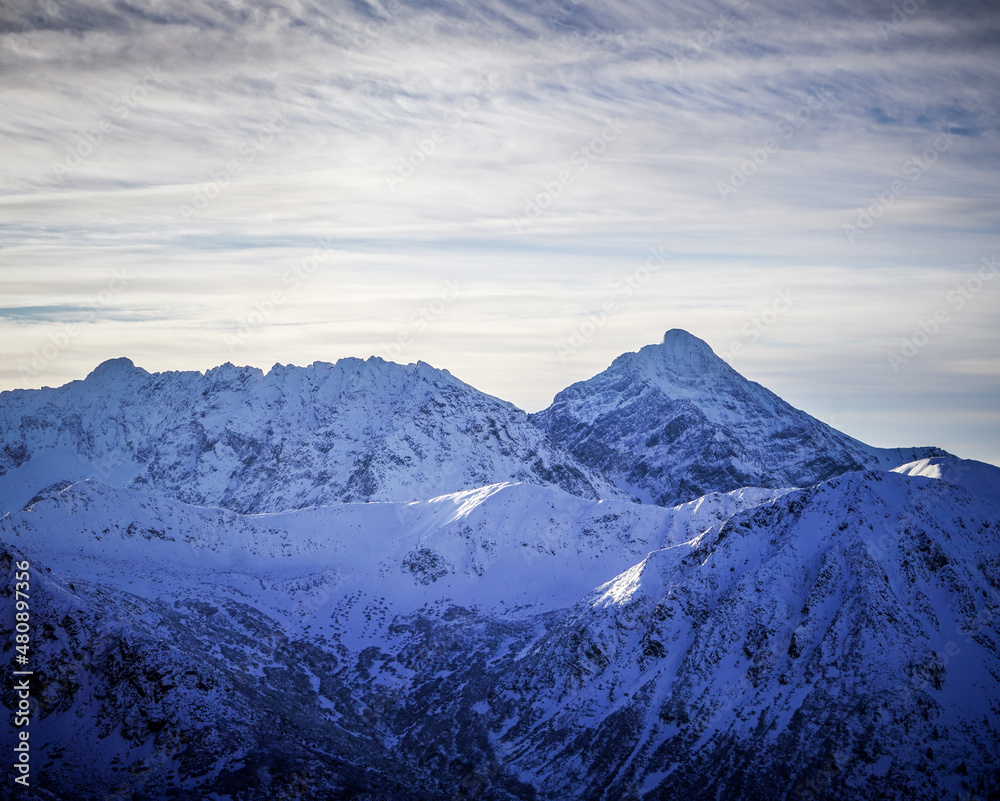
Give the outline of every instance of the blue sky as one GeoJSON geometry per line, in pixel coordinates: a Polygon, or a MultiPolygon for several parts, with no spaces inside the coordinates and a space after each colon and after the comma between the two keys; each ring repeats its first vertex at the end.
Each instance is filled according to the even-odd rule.
{"type": "Polygon", "coordinates": [[[1000,463],[1000,279],[996,279],[1000,240],[1000,15],[989,3],[731,2],[400,2],[336,4],[147,1],[132,4],[71,2],[5,3],[0,13],[0,244],[0,389],[55,385],[84,376],[103,359],[125,354],[147,370],[206,369],[226,361],[262,366],[371,355],[432,364],[531,411],[544,407],[562,387],[601,371],[617,354],[659,341],[667,328],[684,328],[704,339],[739,371],[814,415],[876,446],[937,444],[961,455],[1000,463]]]}

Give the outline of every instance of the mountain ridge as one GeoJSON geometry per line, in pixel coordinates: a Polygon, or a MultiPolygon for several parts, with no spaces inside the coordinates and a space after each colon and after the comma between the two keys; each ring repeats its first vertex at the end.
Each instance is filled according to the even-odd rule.
{"type": "Polygon", "coordinates": [[[0,510],[15,509],[54,481],[90,478],[150,490],[188,502],[250,512],[277,511],[339,501],[414,500],[506,481],[527,481],[592,498],[632,499],[668,506],[745,486],[776,488],[807,485],[840,473],[875,466],[886,467],[949,454],[937,448],[881,449],[868,446],[790,406],[761,385],[746,379],[713,353],[706,343],[682,329],[670,329],[660,343],[618,356],[604,372],[560,391],[549,408],[531,415],[424,362],[401,365],[377,357],[316,361],[305,367],[277,363],[268,370],[228,363],[207,370],[149,373],[124,356],[101,363],[84,379],[60,387],[0,392],[0,424],[5,434],[0,456],[0,510]]]}
{"type": "Polygon", "coordinates": [[[189,502],[248,511],[276,511],[338,501],[413,500],[509,480],[557,486],[585,497],[625,498],[623,493],[575,460],[529,421],[526,413],[422,362],[401,366],[373,356],[367,360],[348,358],[334,363],[316,362],[305,368],[277,364],[269,371],[226,364],[204,372],[148,373],[124,358],[104,362],[85,379],[54,389],[10,391],[0,394],[0,423],[5,433],[0,458],[0,498],[8,485],[5,510],[24,502],[41,486],[14,490],[19,471],[29,473],[31,460],[64,451],[64,474],[48,480],[93,478],[149,489],[189,502]]]}

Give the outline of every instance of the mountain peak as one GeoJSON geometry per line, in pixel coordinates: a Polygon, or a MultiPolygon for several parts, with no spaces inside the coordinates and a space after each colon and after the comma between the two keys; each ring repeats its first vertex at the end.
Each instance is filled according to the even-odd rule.
{"type": "Polygon", "coordinates": [[[126,357],[117,357],[105,361],[98,365],[87,377],[87,379],[118,379],[132,373],[137,371],[145,373],[146,371],[136,367],[132,360],[126,357]]]}
{"type": "Polygon", "coordinates": [[[661,345],[669,345],[673,347],[681,346],[688,347],[701,347],[706,348],[709,346],[704,341],[683,329],[674,328],[665,332],[661,345]]]}
{"type": "Polygon", "coordinates": [[[661,385],[665,378],[668,385],[685,385],[691,382],[702,383],[707,375],[732,372],[731,368],[716,354],[706,342],[682,329],[671,329],[666,332],[661,343],[644,346],[637,352],[626,353],[616,359],[610,369],[615,372],[625,370],[636,374],[644,380],[661,385]]]}
{"type": "MultiPolygon", "coordinates": [[[[667,506],[688,501],[712,491],[728,491],[747,486],[775,488],[810,485],[839,474],[868,467],[891,467],[920,457],[907,451],[872,448],[792,407],[764,387],[745,378],[712,351],[706,342],[679,328],[666,331],[663,341],[619,356],[606,371],[559,392],[550,407],[532,418],[581,462],[644,501],[667,506]]],[[[917,448],[921,456],[934,455],[917,448]]]]}
{"type": "Polygon", "coordinates": [[[663,354],[668,354],[674,360],[684,361],[699,360],[717,361],[719,358],[705,341],[682,329],[670,329],[664,335],[662,342],[655,346],[648,346],[641,350],[656,349],[663,354]]]}
{"type": "Polygon", "coordinates": [[[0,514],[22,507],[35,493],[59,480],[74,480],[90,476],[203,506],[219,506],[249,513],[273,512],[339,502],[410,501],[501,482],[532,482],[591,498],[629,499],[628,495],[578,463],[512,404],[489,395],[422,361],[402,365],[374,357],[366,360],[351,358],[306,367],[277,363],[266,374],[259,368],[228,363],[206,371],[148,373],[124,357],[103,363],[85,380],[43,393],[31,390],[0,398],[0,514]],[[6,475],[30,460],[35,466],[10,478],[6,475]]]}

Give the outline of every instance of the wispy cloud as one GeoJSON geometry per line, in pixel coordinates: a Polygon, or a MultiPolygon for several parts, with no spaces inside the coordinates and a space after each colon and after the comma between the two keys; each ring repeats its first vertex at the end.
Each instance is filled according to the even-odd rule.
{"type": "MultiPolygon", "coordinates": [[[[232,357],[219,337],[283,284],[286,271],[327,240],[338,254],[315,273],[307,292],[291,293],[239,348],[243,360],[258,364],[379,353],[413,306],[453,277],[463,283],[462,299],[407,348],[406,358],[422,358],[525,406],[538,407],[565,383],[681,324],[725,352],[745,321],[792,279],[810,292],[749,348],[739,369],[814,408],[850,374],[853,434],[877,430],[885,403],[906,403],[947,374],[957,418],[990,381],[998,323],[971,305],[902,377],[884,373],[886,343],[913,330],[939,288],[1000,248],[998,225],[1000,20],[990,3],[923,4],[900,20],[882,2],[680,2],[464,1],[294,4],[71,1],[54,4],[6,3],[0,13],[0,150],[0,252],[6,387],[25,384],[15,368],[48,341],[44,326],[72,322],[114,270],[131,269],[135,280],[34,381],[58,384],[125,350],[148,368],[208,367],[232,357]],[[559,362],[553,351],[651,247],[671,251],[670,265],[568,359],[559,362]],[[906,187],[859,237],[847,238],[843,229],[899,180],[906,187]],[[567,169],[557,199],[520,231],[511,223],[567,169]],[[628,127],[596,158],[573,161],[611,119],[628,127]],[[906,167],[944,133],[952,139],[915,181],[906,167]],[[753,172],[735,194],[720,194],[719,183],[753,172]],[[420,160],[403,182],[386,181],[420,160]]],[[[1000,458],[1000,438],[965,451],[1000,458]]],[[[956,441],[980,442],[972,422],[956,441]]],[[[980,296],[983,309],[996,298],[992,287],[980,296]]]]}
{"type": "Polygon", "coordinates": [[[6,321],[28,323],[73,323],[84,322],[97,323],[111,320],[140,322],[153,320],[176,319],[176,312],[172,310],[130,307],[118,308],[101,308],[96,305],[63,304],[59,305],[0,308],[0,322],[6,321]]]}

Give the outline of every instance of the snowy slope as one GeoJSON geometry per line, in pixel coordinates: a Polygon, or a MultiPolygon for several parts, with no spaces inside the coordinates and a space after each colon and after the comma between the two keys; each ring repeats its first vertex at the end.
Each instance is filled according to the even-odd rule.
{"type": "Polygon", "coordinates": [[[446,799],[773,798],[948,798],[996,770],[1000,744],[1000,513],[994,505],[946,482],[869,470],[800,490],[749,490],[713,495],[673,509],[583,498],[531,484],[497,484],[415,503],[340,504],[279,514],[249,515],[191,506],[139,491],[86,482],[43,492],[29,508],[0,518],[1,563],[27,557],[33,561],[36,666],[43,676],[36,744],[49,743],[48,786],[67,799],[128,789],[145,799],[174,798],[446,799]]]}
{"type": "Polygon", "coordinates": [[[0,392],[0,510],[17,509],[50,483],[88,478],[153,491],[191,503],[224,507],[245,512],[279,511],[339,501],[412,500],[504,481],[528,481],[591,498],[625,496],[550,441],[517,407],[485,394],[423,363],[400,366],[374,357],[367,360],[345,359],[333,365],[319,362],[305,368],[276,365],[267,375],[255,368],[224,365],[202,374],[195,372],[150,374],[123,358],[103,363],[86,379],[55,389],[0,392]]]}
{"type": "Polygon", "coordinates": [[[543,799],[949,798],[994,777],[1000,763],[1000,515],[995,507],[941,482],[923,482],[891,473],[867,472],[844,476],[743,512],[690,542],[657,551],[583,600],[536,644],[491,698],[488,718],[499,760],[535,782],[543,799]]]}
{"type": "Polygon", "coordinates": [[[992,501],[1000,508],[1000,468],[993,465],[973,460],[960,459],[952,457],[934,457],[911,462],[897,467],[893,471],[906,475],[942,480],[954,485],[962,487],[973,494],[992,501]]]}
{"type": "Polygon", "coordinates": [[[550,407],[531,418],[583,462],[646,502],[673,505],[713,491],[728,491],[742,486],[801,487],[853,470],[874,467],[890,468],[922,457],[948,455],[936,448],[880,449],[868,446],[797,410],[760,385],[747,380],[714,354],[706,343],[682,330],[667,331],[662,342],[619,357],[601,374],[560,391],[550,407]]]}
{"type": "Polygon", "coordinates": [[[411,705],[418,703],[454,671],[485,681],[493,674],[483,660],[507,660],[545,628],[543,621],[656,548],[689,539],[735,511],[753,507],[781,493],[747,490],[670,510],[621,502],[584,500],[558,490],[526,484],[500,484],[414,503],[343,504],[278,514],[248,516],[184,504],[151,494],[87,481],[41,493],[27,509],[0,518],[0,539],[11,559],[29,558],[34,566],[33,607],[41,672],[45,674],[44,716],[33,725],[34,741],[61,753],[48,773],[55,791],[84,787],[99,793],[124,780],[153,798],[167,786],[184,788],[193,799],[229,787],[265,793],[267,782],[244,771],[247,762],[274,763],[276,749],[303,771],[308,760],[298,741],[307,730],[316,750],[315,786],[320,798],[338,797],[330,788],[342,787],[346,799],[361,785],[383,798],[405,798],[398,787],[432,787],[440,781],[419,766],[391,757],[411,705]],[[395,697],[400,720],[387,730],[374,725],[375,711],[395,697]],[[272,719],[279,720],[277,743],[269,740],[272,719]]]}
{"type": "Polygon", "coordinates": [[[255,594],[257,607],[289,620],[289,625],[326,628],[330,621],[321,609],[315,619],[304,612],[334,597],[368,593],[385,578],[390,580],[380,596],[398,613],[408,614],[431,605],[456,604],[493,616],[535,614],[568,607],[595,586],[644,557],[651,550],[686,541],[738,512],[781,496],[783,491],[748,489],[708,497],[672,509],[615,501],[591,501],[550,488],[527,484],[497,484],[417,502],[338,504],[275,514],[243,515],[226,510],[189,505],[144,492],[85,481],[39,493],[27,508],[0,519],[0,534],[62,575],[90,582],[130,585],[130,592],[156,598],[174,588],[211,584],[245,597],[255,594]]]}

